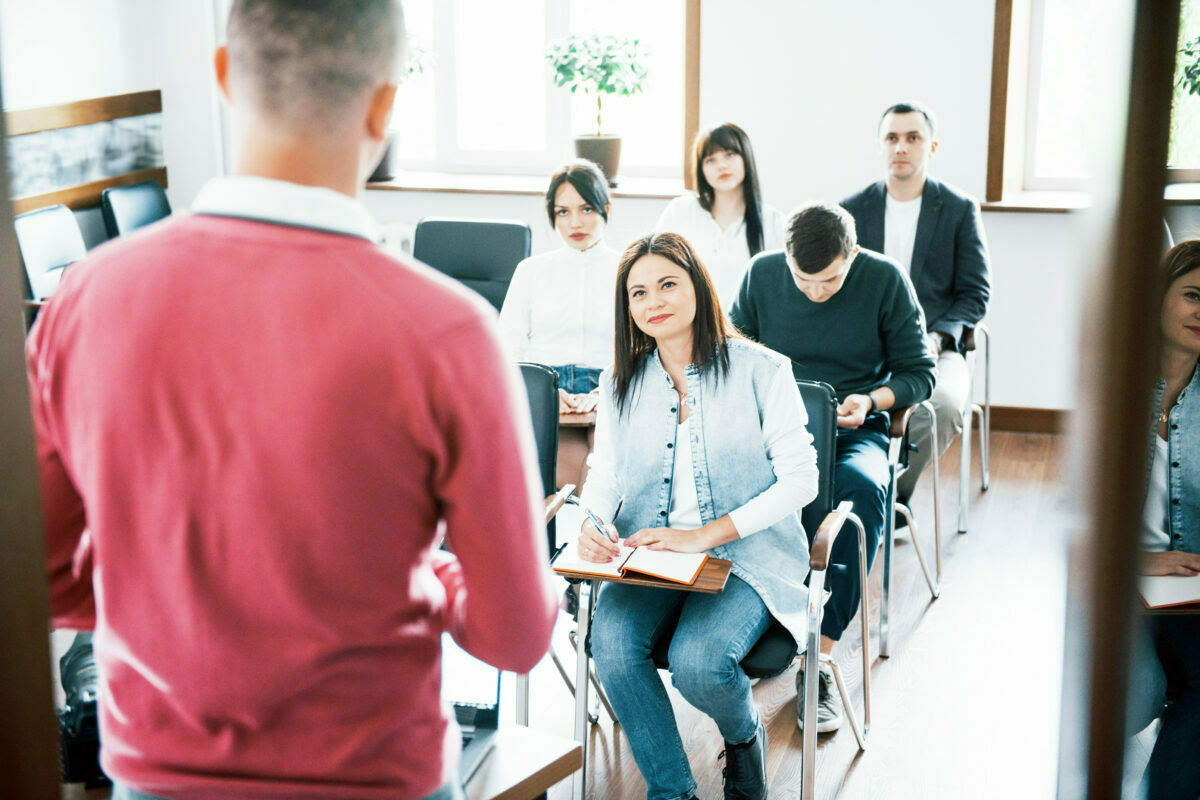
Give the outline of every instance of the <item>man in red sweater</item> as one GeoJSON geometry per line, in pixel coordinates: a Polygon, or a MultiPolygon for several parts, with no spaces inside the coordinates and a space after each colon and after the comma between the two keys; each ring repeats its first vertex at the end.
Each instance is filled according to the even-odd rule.
{"type": "Polygon", "coordinates": [[[383,798],[453,797],[459,737],[440,702],[440,634],[447,630],[468,652],[505,670],[528,671],[546,651],[555,616],[526,400],[494,334],[494,315],[482,300],[417,263],[398,261],[380,250],[371,220],[354,198],[384,148],[403,39],[403,16],[394,0],[236,0],[216,64],[217,78],[231,108],[238,149],[236,175],[211,181],[186,214],[99,248],[72,268],[30,335],[27,351],[41,469],[52,614],[56,627],[92,629],[101,682],[102,765],[117,784],[117,797],[220,798],[338,797],[383,798]],[[438,549],[443,531],[458,559],[438,549]]]}

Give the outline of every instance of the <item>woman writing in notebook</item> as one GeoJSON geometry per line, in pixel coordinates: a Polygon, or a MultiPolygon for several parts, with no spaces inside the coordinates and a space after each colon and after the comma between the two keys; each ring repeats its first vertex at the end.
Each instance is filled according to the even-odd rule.
{"type": "Polygon", "coordinates": [[[602,374],[595,450],[582,500],[606,525],[604,531],[587,521],[576,544],[580,558],[605,563],[618,554],[618,536],[631,546],[711,555],[734,562],[724,592],[709,594],[608,583],[599,592],[591,639],[596,666],[653,799],[689,798],[697,790],[667,696],[650,654],[662,632],[677,621],[669,652],[673,684],[690,703],[713,718],[725,741],[726,797],[765,797],[766,736],[739,662],[775,618],[800,640],[806,601],[807,541],[797,512],[817,495],[817,466],[805,410],[788,360],[740,337],[728,327],[708,273],[684,237],[666,232],[639,239],[622,254],[617,276],[615,364],[602,374]]]}
{"type": "Polygon", "coordinates": [[[693,143],[693,175],[697,193],[687,193],[671,201],[655,225],[655,231],[678,233],[685,237],[693,247],[711,275],[723,307],[727,310],[731,307],[751,259],[761,251],[783,248],[785,219],[782,212],[762,202],[754,155],[747,133],[734,123],[725,123],[700,132],[693,143]]]}
{"type": "Polygon", "coordinates": [[[599,372],[612,361],[613,311],[611,297],[619,254],[603,241],[611,204],[605,179],[596,164],[581,159],[567,163],[553,174],[545,198],[548,219],[564,243],[562,248],[525,259],[517,265],[500,314],[501,333],[515,359],[543,364],[555,368],[559,379],[560,413],[585,413],[594,409],[599,372]]]}
{"type": "MultiPolygon", "coordinates": [[[[1173,247],[1164,257],[1168,286],[1161,308],[1160,376],[1156,386],[1149,471],[1144,508],[1141,572],[1148,575],[1200,576],[1200,368],[1200,240],[1188,240],[1173,247]]],[[[1162,723],[1145,775],[1148,799],[1200,797],[1200,761],[1196,757],[1200,733],[1200,616],[1159,616],[1147,618],[1148,635],[1141,639],[1131,678],[1131,734],[1161,714],[1162,723]],[[1163,712],[1164,695],[1172,703],[1163,712]]]]}

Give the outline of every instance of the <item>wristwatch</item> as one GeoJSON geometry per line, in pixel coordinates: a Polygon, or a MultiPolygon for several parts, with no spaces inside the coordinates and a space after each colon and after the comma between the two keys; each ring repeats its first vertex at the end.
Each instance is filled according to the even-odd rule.
{"type": "Polygon", "coordinates": [[[868,413],[874,412],[877,408],[877,405],[875,399],[872,394],[868,392],[867,395],[870,401],[870,407],[868,413]]]}
{"type": "Polygon", "coordinates": [[[941,343],[941,351],[952,351],[956,350],[955,342],[952,336],[942,331],[933,332],[939,336],[941,343]]]}

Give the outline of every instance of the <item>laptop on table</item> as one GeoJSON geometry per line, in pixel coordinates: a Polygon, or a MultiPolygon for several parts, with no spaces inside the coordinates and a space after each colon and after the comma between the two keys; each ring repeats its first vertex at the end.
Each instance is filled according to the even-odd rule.
{"type": "Polygon", "coordinates": [[[460,783],[466,785],[491,750],[499,719],[500,670],[472,656],[456,644],[448,633],[442,633],[442,700],[453,707],[457,723],[462,733],[463,748],[459,764],[460,783]]]}

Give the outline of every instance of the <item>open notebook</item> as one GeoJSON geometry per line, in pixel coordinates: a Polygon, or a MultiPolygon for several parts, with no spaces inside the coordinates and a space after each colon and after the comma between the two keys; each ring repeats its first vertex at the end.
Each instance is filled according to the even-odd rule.
{"type": "Polygon", "coordinates": [[[1200,602],[1200,576],[1141,576],[1139,580],[1140,593],[1147,608],[1159,608],[1200,602]]]}
{"type": "Polygon", "coordinates": [[[576,548],[573,544],[566,546],[552,564],[556,572],[579,573],[610,577],[624,577],[627,572],[635,572],[687,585],[693,584],[708,559],[708,555],[704,553],[683,553],[660,550],[651,550],[645,547],[627,547],[622,539],[619,553],[608,563],[598,563],[585,560],[578,556],[576,548]]]}

